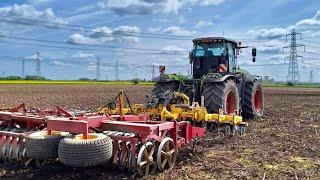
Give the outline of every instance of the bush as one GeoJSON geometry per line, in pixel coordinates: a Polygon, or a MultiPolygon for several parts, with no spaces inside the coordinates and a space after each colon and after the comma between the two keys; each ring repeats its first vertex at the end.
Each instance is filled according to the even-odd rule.
{"type": "Polygon", "coordinates": [[[139,84],[140,80],[137,78],[136,78],[132,80],[133,84],[135,85],[139,84]]]}
{"type": "Polygon", "coordinates": [[[10,80],[19,80],[23,79],[19,76],[6,76],[8,77],[4,77],[1,79],[10,80]]]}
{"type": "Polygon", "coordinates": [[[294,83],[292,82],[287,82],[287,84],[285,85],[293,87],[294,85],[294,83]]]}
{"type": "Polygon", "coordinates": [[[90,79],[88,78],[79,78],[78,81],[90,81],[90,79]]]}
{"type": "Polygon", "coordinates": [[[41,76],[28,75],[23,79],[28,80],[46,80],[46,78],[42,76],[41,76]]]}

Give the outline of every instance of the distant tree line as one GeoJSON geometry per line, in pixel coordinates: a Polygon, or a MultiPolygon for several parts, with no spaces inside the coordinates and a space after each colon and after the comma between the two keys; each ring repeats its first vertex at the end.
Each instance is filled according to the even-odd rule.
{"type": "Polygon", "coordinates": [[[23,78],[20,76],[10,76],[0,77],[0,80],[49,80],[45,78],[46,77],[40,76],[28,75],[23,78]]]}
{"type": "MultiPolygon", "coordinates": [[[[84,78],[79,78],[78,81],[87,81],[100,82],[104,82],[108,80],[103,80],[91,79],[83,77],[84,78]]],[[[130,81],[134,84],[139,84],[141,82],[150,82],[152,81],[148,81],[145,79],[143,79],[135,78],[130,81]]],[[[129,80],[119,80],[116,82],[126,82],[129,80]]],[[[114,79],[113,81],[115,81],[114,79]]],[[[110,81],[111,83],[111,80],[110,81]]]]}

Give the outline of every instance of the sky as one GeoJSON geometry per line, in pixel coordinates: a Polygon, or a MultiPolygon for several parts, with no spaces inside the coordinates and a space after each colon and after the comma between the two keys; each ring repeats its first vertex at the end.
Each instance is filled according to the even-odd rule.
{"type": "Polygon", "coordinates": [[[17,75],[22,75],[22,63],[25,62],[25,75],[35,75],[37,51],[40,53],[41,75],[51,79],[62,79],[97,78],[97,66],[99,57],[100,79],[116,80],[116,62],[118,61],[119,79],[132,79],[136,77],[143,79],[152,79],[153,70],[158,76],[158,65],[165,65],[167,73],[177,73],[187,75],[191,72],[187,53],[192,49],[192,39],[197,37],[222,36],[241,41],[243,46],[256,47],[258,51],[256,62],[251,62],[251,49],[243,49],[238,58],[238,65],[252,74],[267,76],[276,80],[286,81],[289,63],[287,57],[290,49],[282,48],[290,43],[290,39],[286,40],[286,34],[290,34],[293,28],[298,32],[302,33],[302,39],[297,36],[297,44],[305,45],[305,52],[302,46],[297,48],[298,54],[305,57],[298,61],[301,81],[309,81],[311,71],[313,71],[313,80],[320,82],[320,0],[274,0],[268,4],[263,0],[100,0],[29,0],[25,1],[15,0],[0,0],[0,76],[17,75]]]}

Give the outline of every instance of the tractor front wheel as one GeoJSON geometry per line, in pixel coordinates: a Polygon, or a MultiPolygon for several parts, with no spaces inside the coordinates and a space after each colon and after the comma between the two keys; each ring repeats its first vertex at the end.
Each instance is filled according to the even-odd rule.
{"type": "Polygon", "coordinates": [[[209,113],[219,113],[219,109],[223,109],[224,114],[233,114],[234,112],[239,110],[239,95],[238,90],[233,80],[229,80],[222,82],[206,83],[204,86],[204,90],[202,95],[204,96],[204,103],[209,113]]]}
{"type": "Polygon", "coordinates": [[[168,82],[157,82],[154,87],[152,91],[152,95],[159,97],[160,96],[164,93],[168,91],[177,91],[179,88],[180,83],[177,81],[170,81],[168,82]]]}
{"type": "Polygon", "coordinates": [[[242,116],[247,119],[254,119],[263,115],[264,109],[264,97],[262,87],[262,85],[260,81],[256,81],[254,82],[248,82],[245,84],[244,93],[244,98],[242,108],[242,116]]]}

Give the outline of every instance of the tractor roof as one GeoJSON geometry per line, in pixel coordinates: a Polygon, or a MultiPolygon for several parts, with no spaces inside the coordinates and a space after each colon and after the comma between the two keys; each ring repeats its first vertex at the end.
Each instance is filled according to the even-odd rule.
{"type": "Polygon", "coordinates": [[[213,42],[229,42],[233,43],[237,45],[237,42],[234,40],[222,37],[202,37],[204,38],[199,38],[193,39],[193,43],[197,43],[202,42],[206,43],[213,42]]]}

